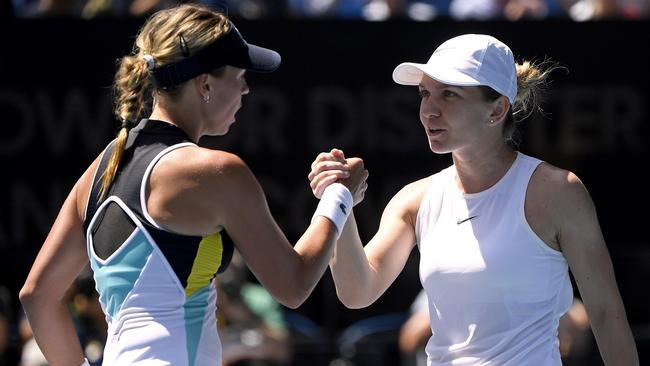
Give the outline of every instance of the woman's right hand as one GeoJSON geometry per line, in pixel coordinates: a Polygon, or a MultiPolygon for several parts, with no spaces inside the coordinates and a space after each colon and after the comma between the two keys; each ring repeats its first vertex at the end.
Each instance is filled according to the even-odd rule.
{"type": "Polygon", "coordinates": [[[343,152],[337,149],[333,149],[329,152],[320,153],[311,165],[311,171],[308,176],[312,190],[315,196],[320,199],[326,187],[333,183],[337,182],[345,185],[352,193],[354,206],[363,200],[367,186],[368,171],[364,167],[363,159],[357,158],[352,158],[346,159],[343,152]]]}

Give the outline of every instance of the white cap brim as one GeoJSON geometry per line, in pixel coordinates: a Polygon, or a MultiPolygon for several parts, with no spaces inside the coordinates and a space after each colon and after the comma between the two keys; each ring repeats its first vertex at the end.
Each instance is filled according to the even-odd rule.
{"type": "Polygon", "coordinates": [[[472,77],[460,72],[454,68],[447,68],[443,66],[434,67],[432,64],[423,64],[406,62],[397,66],[394,70],[392,76],[395,82],[402,85],[419,85],[424,74],[439,82],[446,84],[460,86],[473,86],[482,85],[479,81],[472,77]]]}

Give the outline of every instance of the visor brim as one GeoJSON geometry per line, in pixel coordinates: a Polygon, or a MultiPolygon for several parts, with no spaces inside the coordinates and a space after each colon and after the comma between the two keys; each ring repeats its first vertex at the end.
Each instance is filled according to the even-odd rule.
{"type": "Polygon", "coordinates": [[[471,86],[482,85],[479,81],[472,77],[462,73],[455,69],[451,68],[446,68],[441,66],[437,67],[431,64],[427,64],[411,63],[407,62],[399,65],[394,69],[392,76],[395,82],[402,85],[419,85],[424,74],[425,74],[435,80],[445,84],[459,86],[471,86]]]}
{"type": "Polygon", "coordinates": [[[261,73],[269,73],[275,71],[280,65],[281,61],[281,57],[279,53],[270,49],[251,44],[248,43],[248,56],[250,64],[245,68],[249,71],[261,73]]]}

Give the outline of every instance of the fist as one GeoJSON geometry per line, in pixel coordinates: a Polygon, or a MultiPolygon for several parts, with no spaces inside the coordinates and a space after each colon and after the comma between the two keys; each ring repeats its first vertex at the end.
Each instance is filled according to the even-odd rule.
{"type": "Polygon", "coordinates": [[[308,176],[313,194],[320,199],[326,187],[335,182],[343,183],[352,193],[353,199],[355,205],[363,200],[367,186],[368,171],[364,167],[363,159],[355,158],[346,159],[342,151],[337,149],[333,149],[329,152],[324,152],[319,154],[311,165],[311,170],[308,176]]]}

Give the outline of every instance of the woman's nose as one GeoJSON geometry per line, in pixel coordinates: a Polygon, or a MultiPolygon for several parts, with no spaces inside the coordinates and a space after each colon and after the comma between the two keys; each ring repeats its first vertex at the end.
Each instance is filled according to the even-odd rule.
{"type": "Polygon", "coordinates": [[[441,112],[439,108],[437,107],[432,103],[423,103],[421,106],[421,114],[427,118],[437,118],[441,116],[441,112]]]}

